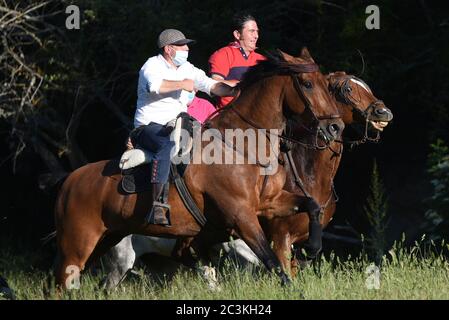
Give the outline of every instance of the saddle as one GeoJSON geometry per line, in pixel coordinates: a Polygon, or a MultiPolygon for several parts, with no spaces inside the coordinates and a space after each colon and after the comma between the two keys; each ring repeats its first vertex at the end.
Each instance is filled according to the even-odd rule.
{"type": "MultiPolygon", "coordinates": [[[[206,219],[195,203],[189,191],[182,178],[192,157],[193,135],[194,130],[200,130],[200,123],[186,113],[180,113],[174,123],[168,124],[173,127],[171,134],[171,139],[175,141],[175,146],[172,151],[171,156],[171,160],[176,157],[179,163],[176,165],[172,163],[170,167],[170,174],[169,181],[174,183],[185,205],[197,221],[202,226],[206,223],[206,219]],[[187,131],[188,137],[185,135],[187,131]]],[[[125,194],[131,194],[145,192],[151,190],[151,176],[153,169],[152,154],[145,150],[141,149],[137,148],[125,151],[120,160],[119,165],[122,175],[122,179],[120,183],[120,187],[125,194]]],[[[168,186],[164,192],[164,198],[168,198],[168,186]]]]}
{"type": "MultiPolygon", "coordinates": [[[[124,152],[120,160],[119,165],[122,175],[121,187],[123,191],[128,194],[138,193],[147,191],[151,189],[150,178],[153,167],[153,157],[152,153],[137,146],[135,148],[124,152]]],[[[171,161],[176,157],[183,161],[176,161],[181,163],[174,168],[172,165],[170,171],[177,170],[183,176],[188,163],[190,162],[193,143],[193,127],[199,125],[194,118],[186,113],[182,113],[173,121],[165,125],[172,128],[171,135],[171,139],[176,143],[171,153],[171,161]],[[188,132],[188,137],[184,134],[188,132]]],[[[138,128],[134,130],[140,130],[138,128]]]]}

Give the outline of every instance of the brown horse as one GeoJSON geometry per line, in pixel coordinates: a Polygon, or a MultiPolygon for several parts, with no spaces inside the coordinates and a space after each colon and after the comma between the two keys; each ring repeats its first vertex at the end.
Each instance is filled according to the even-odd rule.
{"type": "MultiPolygon", "coordinates": [[[[70,174],[65,181],[58,195],[55,209],[58,255],[55,273],[57,286],[68,287],[68,282],[94,260],[129,233],[172,238],[196,237],[200,233],[201,227],[186,209],[176,189],[171,186],[169,199],[172,224],[169,228],[159,225],[145,224],[144,217],[151,206],[150,193],[144,193],[128,195],[121,192],[119,185],[121,177],[118,167],[118,160],[106,160],[83,166],[70,174]]],[[[303,49],[300,57],[293,57],[282,53],[261,63],[248,72],[247,80],[243,81],[241,94],[229,108],[210,121],[210,127],[222,131],[227,128],[253,129],[258,128],[282,130],[288,118],[302,121],[315,129],[317,140],[331,142],[345,126],[339,118],[337,108],[327,89],[327,82],[310,56],[307,50],[303,49]]],[[[258,220],[258,216],[274,217],[292,215],[299,211],[319,211],[315,201],[282,190],[286,179],[285,169],[281,167],[266,180],[260,173],[262,163],[255,164],[190,164],[185,172],[184,180],[194,200],[207,219],[206,225],[235,230],[269,270],[280,270],[279,261],[271,249],[258,220]]],[[[258,138],[256,142],[266,150],[278,147],[258,138]]],[[[288,276],[282,271],[277,271],[283,283],[288,282],[288,276]]],[[[247,157],[251,150],[244,150],[247,157]]],[[[201,147],[203,151],[207,145],[203,143],[201,147]]]]}
{"type": "MultiPolygon", "coordinates": [[[[331,143],[327,151],[305,140],[296,142],[299,146],[293,147],[289,154],[285,154],[285,167],[288,175],[285,189],[309,197],[313,195],[322,199],[321,213],[326,214],[325,225],[336,210],[332,192],[332,182],[339,165],[341,151],[339,143],[331,143]],[[290,161],[296,163],[293,170],[290,161]]],[[[358,144],[371,140],[378,140],[378,135],[392,118],[392,113],[383,103],[375,98],[367,84],[360,79],[340,71],[327,76],[329,83],[329,89],[337,103],[341,115],[346,125],[358,126],[363,136],[358,140],[346,143],[358,144]]],[[[267,222],[265,218],[261,217],[260,221],[270,240],[273,240],[275,252],[285,268],[289,266],[290,245],[294,241],[305,247],[309,258],[313,257],[321,247],[321,228],[319,213],[307,217],[303,215],[286,218],[277,218],[271,223],[267,222]],[[315,232],[309,233],[310,228],[316,228],[315,232]],[[316,220],[312,225],[309,220],[316,220]]],[[[109,275],[107,282],[110,287],[114,287],[124,276],[127,270],[132,267],[136,258],[146,252],[166,255],[174,242],[151,237],[135,236],[122,243],[111,252],[111,259],[106,265],[115,273],[109,275]],[[114,258],[114,255],[123,257],[120,259],[114,258]]],[[[236,248],[234,254],[238,255],[244,260],[254,263],[254,255],[239,241],[226,248],[236,248]]],[[[216,229],[212,229],[212,236],[201,239],[203,243],[203,251],[214,242],[218,242],[216,229]]],[[[192,239],[185,239],[177,245],[184,248],[192,245],[199,247],[200,243],[192,243],[192,239]]],[[[289,123],[288,130],[307,130],[301,124],[289,123]]],[[[214,260],[219,250],[225,247],[219,246],[212,250],[210,259],[214,260]]],[[[300,132],[294,135],[313,138],[311,135],[300,132]]],[[[187,263],[187,257],[182,257],[181,262],[187,263]]],[[[225,233],[223,241],[228,240],[225,233]]],[[[175,258],[179,258],[176,253],[174,249],[175,258]]],[[[200,236],[194,240],[199,241],[200,236]]]]}
{"type": "MultiPolygon", "coordinates": [[[[287,179],[284,190],[315,199],[320,205],[319,225],[324,229],[334,214],[336,207],[333,181],[339,166],[343,149],[341,141],[336,140],[330,143],[329,148],[321,150],[312,150],[300,144],[292,144],[291,153],[285,155],[286,170],[292,174],[287,175],[287,179]]],[[[374,96],[370,88],[360,79],[342,72],[328,74],[329,88],[337,103],[338,109],[346,126],[358,124],[363,124],[363,136],[360,140],[351,142],[357,144],[370,140],[378,139],[378,135],[393,117],[392,113],[383,103],[374,96]],[[371,137],[374,133],[375,138],[371,137]]],[[[262,224],[269,240],[274,242],[273,249],[285,271],[289,271],[290,267],[291,244],[302,244],[312,258],[321,248],[320,232],[315,232],[314,239],[309,239],[309,228],[317,226],[309,218],[315,216],[300,214],[299,215],[269,219],[262,218],[262,224]]],[[[293,125],[296,135],[301,134],[303,127],[293,125]]],[[[293,264],[296,268],[297,261],[293,259],[293,264]]]]}

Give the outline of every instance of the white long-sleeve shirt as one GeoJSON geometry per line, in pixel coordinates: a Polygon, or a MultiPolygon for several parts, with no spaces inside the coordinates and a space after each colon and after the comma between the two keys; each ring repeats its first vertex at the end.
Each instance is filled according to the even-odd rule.
{"type": "Polygon", "coordinates": [[[187,61],[176,69],[165,60],[163,56],[159,54],[160,55],[149,58],[140,70],[137,91],[137,103],[134,121],[134,126],[146,125],[153,122],[163,125],[176,118],[179,113],[183,112],[187,112],[187,105],[190,99],[189,93],[183,90],[178,90],[163,94],[159,92],[163,80],[180,81],[186,79],[190,79],[194,81],[194,87],[198,90],[202,91],[210,95],[210,89],[217,81],[206,76],[205,72],[197,68],[187,61]]]}

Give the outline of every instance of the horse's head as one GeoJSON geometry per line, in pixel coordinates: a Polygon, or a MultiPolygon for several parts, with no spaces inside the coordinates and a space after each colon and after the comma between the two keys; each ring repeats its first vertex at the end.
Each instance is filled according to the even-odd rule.
{"type": "Polygon", "coordinates": [[[346,125],[355,124],[360,124],[365,126],[365,136],[369,131],[377,133],[381,132],[393,118],[391,110],[387,108],[383,102],[375,97],[367,84],[362,80],[352,75],[348,75],[344,72],[340,72],[330,73],[327,77],[329,84],[329,89],[337,102],[338,107],[343,120],[346,125]]]}
{"type": "Polygon", "coordinates": [[[285,112],[287,120],[299,120],[299,115],[301,115],[301,122],[303,127],[310,133],[316,132],[316,136],[327,143],[336,139],[339,137],[344,128],[344,124],[341,118],[335,101],[330,94],[328,88],[328,83],[325,76],[321,73],[307,49],[303,48],[299,57],[294,57],[280,51],[280,53],[287,64],[286,67],[290,70],[291,80],[291,87],[285,90],[285,112]]]}

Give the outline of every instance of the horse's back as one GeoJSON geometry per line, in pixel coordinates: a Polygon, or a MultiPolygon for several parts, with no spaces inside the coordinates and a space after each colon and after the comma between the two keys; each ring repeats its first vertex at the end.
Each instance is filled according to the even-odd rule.
{"type": "Polygon", "coordinates": [[[61,190],[65,190],[73,187],[79,184],[83,184],[82,187],[84,189],[91,187],[100,181],[106,180],[109,177],[120,174],[120,171],[118,167],[118,160],[114,159],[110,160],[103,160],[96,162],[87,164],[74,170],[67,178],[63,184],[61,190]]]}
{"type": "Polygon", "coordinates": [[[69,210],[76,210],[78,211],[90,209],[101,209],[104,198],[108,193],[111,188],[117,188],[120,172],[118,165],[119,159],[113,159],[111,160],[104,160],[87,164],[77,169],[70,174],[62,185],[57,201],[56,214],[60,214],[69,210]]]}

